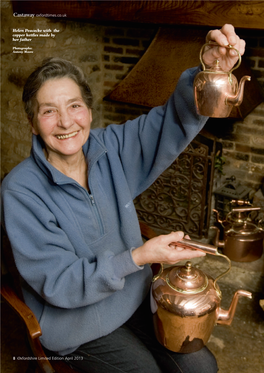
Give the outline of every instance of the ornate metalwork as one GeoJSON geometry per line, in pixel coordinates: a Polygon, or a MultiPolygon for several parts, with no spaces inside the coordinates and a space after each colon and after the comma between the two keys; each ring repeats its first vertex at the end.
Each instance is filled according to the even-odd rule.
{"type": "Polygon", "coordinates": [[[208,199],[208,190],[211,198],[211,179],[212,159],[208,146],[194,140],[174,162],[148,189],[134,200],[139,219],[145,222],[158,232],[168,232],[180,230],[194,237],[202,237],[207,224],[208,216],[208,204],[205,203],[208,199]]]}

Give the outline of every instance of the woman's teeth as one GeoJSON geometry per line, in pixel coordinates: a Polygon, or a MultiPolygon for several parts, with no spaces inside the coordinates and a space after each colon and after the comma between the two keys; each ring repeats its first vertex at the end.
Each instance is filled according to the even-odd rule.
{"type": "Polygon", "coordinates": [[[55,136],[59,139],[66,139],[77,135],[78,131],[76,131],[74,132],[69,134],[61,135],[60,135],[55,136]]]}

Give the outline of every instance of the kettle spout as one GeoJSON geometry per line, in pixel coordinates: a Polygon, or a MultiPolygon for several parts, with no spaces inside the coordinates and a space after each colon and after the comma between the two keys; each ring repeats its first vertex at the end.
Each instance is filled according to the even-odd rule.
{"type": "Polygon", "coordinates": [[[228,311],[220,308],[219,311],[218,315],[217,324],[227,325],[231,325],[231,324],[233,320],[237,305],[239,297],[243,296],[248,298],[252,299],[252,293],[249,292],[244,290],[238,290],[234,295],[230,306],[228,311]]]}
{"type": "Polygon", "coordinates": [[[226,97],[226,104],[229,105],[238,106],[242,104],[244,93],[244,85],[246,81],[250,81],[251,79],[251,77],[246,75],[242,77],[239,83],[238,90],[237,94],[234,96],[230,96],[226,97]]]}
{"type": "Polygon", "coordinates": [[[213,239],[213,245],[219,248],[223,248],[225,247],[225,243],[224,241],[219,239],[220,234],[220,230],[219,228],[215,226],[211,226],[210,229],[210,230],[214,230],[216,231],[215,235],[213,239]]]}

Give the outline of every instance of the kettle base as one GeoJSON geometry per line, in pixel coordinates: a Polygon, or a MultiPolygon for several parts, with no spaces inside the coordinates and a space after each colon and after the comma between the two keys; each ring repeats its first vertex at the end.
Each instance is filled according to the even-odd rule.
{"type": "Polygon", "coordinates": [[[155,334],[158,342],[169,350],[179,353],[190,353],[198,351],[204,347],[209,339],[212,330],[216,322],[214,313],[204,315],[198,319],[198,317],[183,317],[177,316],[159,307],[157,311],[153,316],[154,328],[155,334]]]}

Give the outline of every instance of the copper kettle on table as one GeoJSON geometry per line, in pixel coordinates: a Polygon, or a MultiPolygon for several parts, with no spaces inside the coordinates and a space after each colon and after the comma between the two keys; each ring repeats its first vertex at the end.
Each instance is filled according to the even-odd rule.
{"type": "Polygon", "coordinates": [[[260,258],[263,252],[264,232],[263,228],[261,226],[261,220],[256,224],[246,218],[246,214],[255,211],[259,211],[261,207],[255,207],[252,206],[248,207],[237,207],[232,209],[227,215],[225,220],[221,220],[219,217],[218,211],[214,209],[217,219],[218,227],[209,227],[216,230],[216,234],[213,240],[214,245],[222,249],[223,253],[232,260],[238,262],[251,262],[260,258]],[[218,239],[220,235],[223,236],[223,240],[218,239]]]}
{"type": "Polygon", "coordinates": [[[201,48],[200,55],[200,59],[203,69],[204,70],[196,75],[194,82],[194,93],[195,103],[197,110],[200,115],[219,118],[228,117],[230,114],[233,106],[239,106],[242,102],[243,98],[245,81],[251,81],[251,76],[243,76],[238,86],[237,78],[231,73],[241,65],[241,56],[238,50],[229,44],[226,48],[233,49],[237,52],[239,59],[237,65],[227,72],[222,70],[219,60],[215,60],[215,65],[207,70],[202,59],[202,55],[205,47],[219,45],[215,43],[207,43],[201,48]]]}
{"type": "Polygon", "coordinates": [[[153,278],[152,291],[152,299],[154,299],[153,321],[155,333],[158,341],[169,350],[180,353],[188,353],[197,351],[204,347],[209,339],[215,324],[223,324],[230,325],[233,319],[239,297],[243,296],[251,298],[253,294],[244,290],[238,290],[234,295],[229,310],[222,309],[220,305],[222,296],[217,280],[227,273],[231,268],[231,263],[229,259],[218,252],[217,247],[190,240],[183,239],[177,243],[177,246],[200,250],[210,254],[225,257],[229,264],[228,270],[214,279],[197,268],[193,267],[191,262],[187,261],[185,265],[179,267],[179,265],[164,269],[162,263],[159,273],[153,278]]]}

